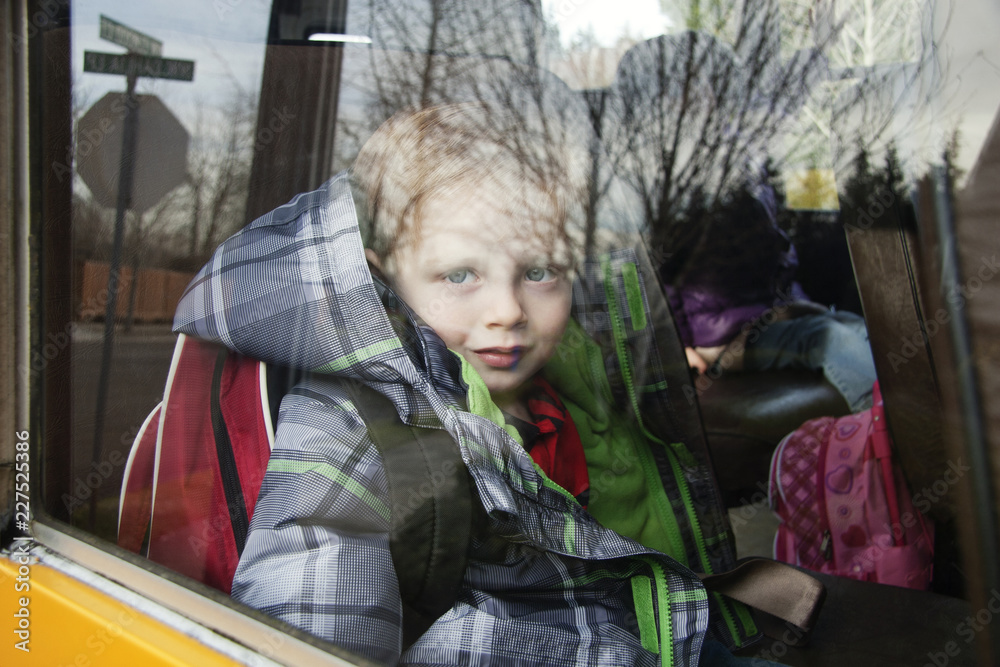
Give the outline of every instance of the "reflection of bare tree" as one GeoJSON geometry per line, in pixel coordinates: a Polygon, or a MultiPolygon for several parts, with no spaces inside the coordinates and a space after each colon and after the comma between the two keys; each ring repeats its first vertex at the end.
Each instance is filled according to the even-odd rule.
{"type": "Polygon", "coordinates": [[[243,223],[243,208],[246,204],[256,106],[254,97],[234,86],[226,102],[218,109],[200,108],[189,156],[188,182],[190,197],[188,201],[190,221],[188,244],[188,253],[192,258],[203,257],[243,223]]]}
{"type": "MultiPolygon", "coordinates": [[[[936,86],[934,31],[918,0],[872,0],[840,2],[793,0],[664,0],[660,6],[687,30],[642,42],[625,53],[611,86],[587,94],[610,164],[605,173],[618,173],[640,198],[651,245],[678,248],[697,242],[704,231],[700,216],[736,201],[739,189],[754,188],[766,159],[773,169],[834,167],[831,143],[839,147],[890,139],[900,130],[900,110],[910,103],[919,108],[936,86]]],[[[816,182],[820,190],[832,187],[830,183],[816,182]]]]}
{"type": "Polygon", "coordinates": [[[609,92],[607,110],[602,119],[602,137],[614,169],[639,195],[653,245],[679,246],[691,241],[698,232],[697,214],[725,202],[735,190],[747,186],[748,167],[755,171],[768,155],[780,155],[777,145],[790,119],[798,113],[816,82],[825,76],[826,60],[818,49],[800,50],[784,58],[781,50],[779,3],[771,0],[744,3],[714,2],[699,8],[688,24],[714,26],[720,34],[732,34],[735,41],[730,45],[703,29],[651,39],[634,47],[624,56],[609,92]]]}
{"type": "Polygon", "coordinates": [[[533,64],[537,56],[536,32],[540,25],[534,4],[520,0],[489,0],[478,3],[461,3],[448,0],[369,0],[365,11],[354,9],[359,15],[367,14],[367,30],[377,48],[370,51],[370,70],[366,73],[376,90],[369,103],[375,125],[398,109],[426,107],[430,104],[476,94],[477,89],[491,87],[489,80],[476,82],[473,70],[481,74],[482,59],[533,64]]]}
{"type": "Polygon", "coordinates": [[[921,0],[817,0],[785,0],[785,7],[787,28],[785,34],[793,44],[810,39],[823,45],[833,68],[864,66],[896,62],[911,62],[918,59],[924,51],[922,24],[927,3],[921,0]]]}
{"type": "Polygon", "coordinates": [[[932,106],[932,98],[940,93],[945,65],[937,43],[950,17],[951,2],[927,3],[920,0],[809,0],[786,0],[788,4],[786,37],[794,44],[812,43],[823,49],[830,62],[830,77],[814,94],[804,109],[814,127],[833,144],[834,160],[848,160],[860,148],[869,149],[879,143],[886,144],[913,133],[928,120],[920,115],[932,106]]]}
{"type": "MultiPolygon", "coordinates": [[[[359,145],[377,125],[398,109],[473,99],[522,114],[529,108],[557,114],[559,105],[578,111],[582,101],[588,108],[592,130],[600,139],[592,151],[594,185],[586,201],[591,232],[612,180],[620,177],[638,197],[651,245],[674,248],[698,240],[700,215],[733,201],[736,191],[753,186],[765,161],[780,172],[786,165],[830,168],[832,164],[833,115],[861,119],[856,125],[870,132],[865,141],[888,136],[902,99],[911,99],[927,68],[934,47],[924,16],[912,12],[917,0],[870,0],[840,3],[793,0],[664,0],[660,5],[686,30],[639,43],[624,53],[611,85],[604,70],[630,40],[626,35],[616,47],[601,50],[592,36],[580,35],[561,56],[560,66],[590,88],[578,94],[560,90],[535,67],[549,61],[543,51],[553,45],[535,3],[518,0],[491,0],[477,4],[432,0],[369,0],[351,7],[354,31],[372,36],[373,48],[363,51],[364,66],[354,66],[362,113],[342,120],[337,135],[359,145]]],[[[496,135],[531,161],[539,157],[519,131],[496,135]]],[[[813,172],[799,178],[821,190],[832,187],[813,172]]]]}
{"type": "MultiPolygon", "coordinates": [[[[477,103],[484,111],[475,133],[515,157],[530,178],[539,182],[559,181],[580,183],[579,169],[589,169],[588,140],[590,130],[581,98],[560,81],[539,68],[542,44],[542,24],[537,4],[520,0],[490,0],[479,3],[459,3],[442,0],[409,0],[405,2],[371,0],[364,13],[353,7],[358,16],[367,16],[368,25],[357,30],[370,34],[375,47],[366,53],[367,66],[356,78],[366,112],[363,132],[343,120],[337,135],[358,136],[358,144],[384,120],[399,109],[467,102],[477,103]]],[[[585,209],[588,198],[582,191],[573,205],[585,209]]]]}

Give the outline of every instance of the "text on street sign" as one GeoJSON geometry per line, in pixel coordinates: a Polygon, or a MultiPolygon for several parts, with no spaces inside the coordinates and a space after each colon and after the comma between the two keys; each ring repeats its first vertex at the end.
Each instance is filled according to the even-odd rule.
{"type": "Polygon", "coordinates": [[[100,52],[84,51],[84,72],[148,77],[188,81],[193,79],[195,61],[182,60],[144,56],[133,54],[119,54],[100,52]]]}
{"type": "Polygon", "coordinates": [[[100,38],[127,48],[129,51],[143,55],[157,57],[162,55],[162,42],[111,19],[101,14],[100,19],[100,38]]]}

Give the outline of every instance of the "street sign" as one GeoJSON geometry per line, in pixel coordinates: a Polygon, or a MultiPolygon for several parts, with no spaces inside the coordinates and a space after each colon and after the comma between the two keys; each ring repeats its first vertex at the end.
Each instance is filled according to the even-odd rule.
{"type": "Polygon", "coordinates": [[[147,56],[158,57],[162,55],[162,42],[156,39],[113,20],[101,14],[99,37],[124,47],[130,52],[147,56]]]}
{"type": "MultiPolygon", "coordinates": [[[[138,122],[133,163],[134,167],[130,208],[139,214],[156,205],[167,193],[185,181],[187,172],[187,151],[190,135],[160,99],[152,95],[137,95],[138,105],[132,112],[137,114],[138,122]]],[[[125,94],[112,92],[101,98],[78,121],[76,153],[77,171],[100,205],[112,208],[116,206],[120,173],[124,116],[128,107],[125,94]]]]}
{"type": "MultiPolygon", "coordinates": [[[[102,445],[104,412],[115,329],[119,271],[123,244],[126,211],[130,209],[139,214],[156,204],[163,196],[186,179],[187,132],[165,106],[154,96],[135,96],[136,81],[140,76],[188,81],[193,79],[194,61],[162,59],[162,42],[101,15],[100,37],[128,48],[129,54],[84,52],[84,72],[126,75],[126,93],[108,93],[92,107],[77,124],[77,170],[100,204],[116,208],[111,261],[109,273],[101,370],[97,389],[93,457],[98,461],[102,445]]],[[[96,493],[91,499],[90,518],[93,527],[96,515],[96,493]]]]}
{"type": "Polygon", "coordinates": [[[101,52],[84,51],[84,72],[148,77],[188,81],[193,80],[195,61],[181,60],[131,54],[120,54],[101,52]]]}

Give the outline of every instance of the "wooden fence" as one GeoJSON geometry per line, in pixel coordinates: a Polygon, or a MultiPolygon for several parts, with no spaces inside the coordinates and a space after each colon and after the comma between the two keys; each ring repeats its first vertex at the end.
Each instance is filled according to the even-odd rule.
{"type": "MultiPolygon", "coordinates": [[[[133,277],[131,267],[125,267],[120,272],[118,296],[116,306],[118,319],[123,320],[128,316],[131,302],[133,322],[168,322],[172,320],[178,301],[194,274],[160,269],[139,269],[134,283],[135,291],[133,296],[133,277]]],[[[80,297],[78,302],[77,319],[84,321],[103,320],[107,309],[109,266],[104,263],[85,261],[77,270],[80,297]]]]}

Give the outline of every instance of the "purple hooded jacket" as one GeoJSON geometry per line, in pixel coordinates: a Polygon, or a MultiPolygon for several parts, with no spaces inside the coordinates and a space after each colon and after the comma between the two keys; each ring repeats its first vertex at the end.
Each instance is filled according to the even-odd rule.
{"type": "Polygon", "coordinates": [[[777,262],[763,262],[751,256],[739,264],[729,263],[722,272],[714,271],[710,277],[696,269],[688,271],[682,283],[665,286],[678,330],[685,347],[712,347],[726,344],[736,336],[744,325],[754,320],[775,305],[808,299],[803,289],[792,277],[798,267],[797,254],[789,239],[776,225],[771,230],[787,243],[787,247],[778,257],[777,262]]]}

